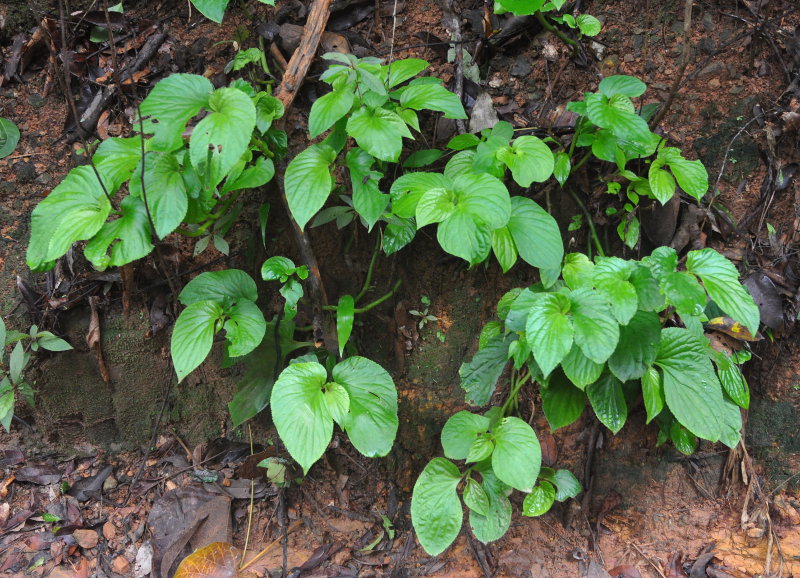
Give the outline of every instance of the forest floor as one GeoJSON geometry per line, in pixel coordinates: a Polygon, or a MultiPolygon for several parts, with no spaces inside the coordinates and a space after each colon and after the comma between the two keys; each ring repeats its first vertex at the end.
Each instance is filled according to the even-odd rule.
{"type": "MultiPolygon", "coordinates": [[[[745,421],[744,442],[736,451],[704,442],[690,458],[656,442],[657,428],[645,425],[644,409],[633,407],[627,426],[614,437],[586,413],[575,424],[552,433],[531,394],[522,407],[546,446],[545,461],[574,471],[589,491],[539,518],[515,516],[506,537],[484,546],[465,530],[446,553],[431,559],[416,541],[409,515],[411,489],[424,463],[439,452],[438,433],[446,416],[464,406],[456,375],[461,362],[475,351],[478,332],[505,290],[534,281],[534,274],[518,266],[504,277],[496,264],[472,269],[444,257],[433,240],[421,235],[407,251],[382,262],[374,283],[381,288],[403,279],[399,293],[355,330],[361,352],[391,368],[401,399],[401,425],[396,449],[386,459],[366,460],[340,437],[301,483],[278,491],[254,464],[275,452],[268,423],[254,423],[259,449],[253,457],[247,430],[232,433],[224,413],[196,413],[170,405],[187,391],[204,392],[198,407],[230,401],[212,374],[172,391],[149,373],[164,364],[164,331],[158,334],[154,302],[164,297],[145,288],[153,282],[142,265],[131,322],[148,355],[116,366],[113,344],[106,345],[114,392],[82,394],[96,414],[38,395],[43,409],[20,408],[10,434],[0,434],[0,574],[42,576],[166,576],[187,552],[214,541],[229,542],[253,555],[272,545],[250,570],[257,575],[334,576],[705,577],[800,576],[800,349],[794,328],[800,302],[800,178],[794,178],[800,163],[800,8],[795,0],[696,0],[688,20],[684,1],[583,1],[580,8],[603,21],[602,33],[576,53],[555,36],[529,24],[499,45],[484,41],[483,1],[454,0],[466,52],[477,57],[480,67],[467,75],[464,100],[470,112],[479,94],[488,94],[495,113],[518,128],[568,126],[565,104],[595,89],[603,76],[628,73],[648,83],[644,102],[671,103],[659,126],[668,142],[708,167],[715,220],[695,227],[691,245],[715,247],[736,263],[760,304],[773,314],[764,338],[752,346],[754,360],[745,368],[753,399],[745,421]],[[106,417],[122,395],[157,409],[158,421],[106,417]],[[425,307],[437,319],[398,333],[399,319],[425,307]]],[[[97,75],[112,64],[107,46],[91,41],[79,13],[63,19],[43,1],[0,8],[0,79],[0,115],[16,122],[23,136],[15,152],[0,163],[0,309],[8,326],[27,328],[47,283],[23,265],[31,210],[79,160],[81,147],[64,96],[64,72],[49,54],[46,29],[58,39],[63,30],[75,55],[70,83],[81,114],[96,95],[97,75]]],[[[175,71],[204,74],[219,85],[228,82],[223,67],[234,56],[233,40],[254,47],[267,22],[302,24],[308,7],[301,0],[279,1],[277,10],[254,2],[233,3],[221,26],[188,11],[188,3],[140,3],[125,10],[126,45],[117,56],[129,60],[157,31],[168,34],[127,96],[141,99],[158,80],[175,71]]],[[[428,59],[431,73],[451,83],[457,72],[447,49],[442,5],[433,0],[405,0],[390,2],[337,2],[322,46],[386,58],[394,34],[394,56],[428,59]]],[[[309,233],[329,295],[359,288],[376,237],[329,223],[309,233]]],[[[77,345],[92,317],[84,293],[102,296],[105,340],[121,316],[120,283],[111,275],[77,282],[69,301],[50,302],[50,319],[77,345]]],[[[644,249],[622,251],[608,208],[621,205],[600,182],[585,182],[584,204],[605,245],[627,257],[643,256],[644,249]]],[[[305,129],[322,65],[318,59],[286,120],[291,155],[306,144],[305,129]]],[[[101,386],[92,350],[80,349],[61,366],[48,359],[37,369],[40,380],[68,389],[78,364],[101,386]]],[[[185,244],[172,241],[182,271],[217,263],[243,267],[241,251],[227,257],[211,248],[197,258],[185,244]]],[[[115,99],[99,117],[99,138],[127,134],[133,113],[115,99]]],[[[671,222],[643,222],[644,246],[668,244],[681,224],[676,212],[671,222]]],[[[583,212],[571,199],[554,190],[547,193],[554,215],[564,227],[583,212]]],[[[443,121],[422,131],[419,148],[443,146],[456,129],[443,121]]],[[[270,225],[270,254],[297,255],[289,229],[270,225]]],[[[585,220],[564,238],[568,250],[585,251],[591,241],[585,220]]],[[[274,41],[287,60],[293,49],[285,28],[274,41]]],[[[233,237],[242,241],[252,230],[241,229],[233,237]]]]}

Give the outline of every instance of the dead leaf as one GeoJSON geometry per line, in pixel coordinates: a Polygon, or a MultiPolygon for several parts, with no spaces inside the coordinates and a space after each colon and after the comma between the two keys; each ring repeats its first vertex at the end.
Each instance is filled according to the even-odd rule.
{"type": "Polygon", "coordinates": [[[549,467],[556,463],[558,459],[558,450],[555,438],[551,433],[543,433],[540,437],[540,442],[542,453],[542,463],[549,467]]]}
{"type": "Polygon", "coordinates": [[[758,341],[763,338],[759,335],[754,336],[745,326],[729,317],[723,316],[710,319],[706,325],[706,328],[715,331],[717,331],[729,336],[742,341],[758,341]]]}
{"type": "Polygon", "coordinates": [[[0,468],[4,468],[24,462],[25,460],[23,453],[17,449],[4,449],[0,451],[0,468]]]}
{"type": "Polygon", "coordinates": [[[44,465],[22,467],[15,472],[16,480],[22,482],[28,482],[40,485],[47,485],[59,482],[62,477],[61,471],[56,466],[44,465]]]}
{"type": "Polygon", "coordinates": [[[79,529],[74,531],[72,534],[79,546],[85,549],[90,549],[96,547],[99,541],[99,536],[96,530],[79,529]]]}
{"type": "Polygon", "coordinates": [[[79,502],[84,502],[93,497],[98,497],[105,481],[113,471],[113,466],[109,464],[102,469],[98,474],[80,479],[74,483],[67,493],[76,498],[79,502]]]}
{"type": "Polygon", "coordinates": [[[608,571],[612,578],[642,578],[641,574],[636,567],[627,564],[623,564],[615,567],[608,571]]]}
{"type": "Polygon", "coordinates": [[[111,381],[109,372],[104,360],[101,342],[100,324],[98,310],[99,297],[93,296],[88,298],[91,310],[91,314],[89,328],[86,338],[87,343],[90,349],[94,352],[97,359],[99,370],[103,380],[107,385],[111,381]]]}
{"type": "Polygon", "coordinates": [[[688,578],[682,567],[681,562],[683,557],[682,553],[678,552],[673,554],[665,566],[665,574],[666,578],[688,578]]]}
{"type": "Polygon", "coordinates": [[[180,564],[173,578],[238,578],[238,568],[241,557],[239,549],[226,542],[214,542],[196,551],[185,558],[180,564]]]}

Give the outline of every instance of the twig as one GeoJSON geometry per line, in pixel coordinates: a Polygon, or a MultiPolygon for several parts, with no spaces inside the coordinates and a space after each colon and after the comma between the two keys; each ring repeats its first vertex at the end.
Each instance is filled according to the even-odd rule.
{"type": "Polygon", "coordinates": [[[645,561],[651,565],[661,578],[666,578],[665,574],[662,571],[650,558],[643,553],[636,543],[630,542],[633,547],[645,561]]]}
{"type": "MultiPolygon", "coordinates": [[[[239,570],[240,574],[248,568],[269,552],[279,541],[283,539],[283,536],[275,539],[263,549],[252,559],[242,566],[239,570]]],[[[296,520],[287,528],[287,533],[292,533],[301,523],[302,525],[302,520],[296,520]]]]}

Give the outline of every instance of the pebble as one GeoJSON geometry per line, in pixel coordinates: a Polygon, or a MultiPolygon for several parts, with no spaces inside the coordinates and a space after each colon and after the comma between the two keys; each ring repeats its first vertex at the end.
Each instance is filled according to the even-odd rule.
{"type": "Polygon", "coordinates": [[[741,94],[744,90],[744,86],[740,85],[734,85],[729,89],[729,93],[732,95],[737,95],[741,94]]]}
{"type": "Polygon", "coordinates": [[[116,535],[116,530],[112,522],[107,521],[103,524],[102,529],[103,534],[106,540],[112,540],[116,535]]]}
{"type": "Polygon", "coordinates": [[[522,77],[530,75],[532,71],[532,67],[527,57],[523,55],[518,55],[509,73],[513,76],[522,77]]]}
{"type": "Polygon", "coordinates": [[[728,71],[725,66],[722,62],[716,61],[711,63],[702,69],[698,75],[699,78],[705,78],[713,76],[717,76],[728,71]]]}
{"type": "Polygon", "coordinates": [[[36,93],[31,93],[28,97],[28,103],[35,108],[39,108],[45,105],[45,101],[44,97],[36,93]]]}
{"type": "Polygon", "coordinates": [[[115,558],[112,564],[112,568],[116,573],[124,575],[128,574],[130,567],[130,563],[126,560],[124,556],[120,555],[115,558]]]}
{"type": "Polygon", "coordinates": [[[52,176],[47,173],[43,173],[36,177],[35,181],[37,184],[46,185],[50,184],[52,180],[52,176]]]}
{"type": "Polygon", "coordinates": [[[716,48],[716,44],[713,38],[707,37],[702,37],[699,42],[699,47],[702,52],[706,54],[711,54],[715,52],[716,48]]]}
{"type": "Polygon", "coordinates": [[[721,82],[718,78],[714,78],[710,80],[708,84],[709,88],[714,89],[719,89],[721,86],[721,82]]]}
{"type": "Polygon", "coordinates": [[[35,167],[32,162],[22,161],[15,164],[14,167],[16,178],[18,183],[28,183],[33,181],[37,176],[35,167]]]}
{"type": "Polygon", "coordinates": [[[623,61],[626,63],[630,63],[635,61],[635,57],[633,54],[629,53],[623,56],[623,61]]]}
{"type": "Polygon", "coordinates": [[[702,25],[703,29],[707,32],[712,32],[715,28],[715,24],[711,12],[704,12],[702,19],[702,25]]]}
{"type": "Polygon", "coordinates": [[[117,479],[116,479],[113,474],[107,477],[104,481],[103,486],[103,491],[108,491],[116,488],[118,485],[117,479]]]}
{"type": "Polygon", "coordinates": [[[93,530],[81,529],[73,531],[73,536],[78,544],[80,546],[85,549],[90,549],[96,547],[99,541],[99,536],[97,532],[93,530]]]}

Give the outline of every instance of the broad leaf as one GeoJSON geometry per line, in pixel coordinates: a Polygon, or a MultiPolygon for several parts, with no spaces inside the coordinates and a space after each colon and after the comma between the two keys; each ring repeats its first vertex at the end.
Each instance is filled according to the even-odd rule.
{"type": "Polygon", "coordinates": [[[263,340],[266,329],[266,324],[263,314],[254,302],[246,299],[241,299],[232,306],[225,308],[225,314],[228,318],[225,323],[224,327],[229,344],[227,351],[228,357],[238,357],[253,351],[263,340]]]}
{"type": "Polygon", "coordinates": [[[599,260],[593,271],[593,283],[598,290],[605,294],[614,316],[621,325],[627,324],[636,312],[638,308],[638,297],[636,289],[628,280],[633,268],[633,263],[614,257],[599,260]]]}
{"type": "Polygon", "coordinates": [[[129,186],[131,194],[140,197],[144,202],[145,196],[159,238],[163,238],[174,230],[185,219],[188,207],[187,188],[182,174],[182,170],[174,154],[170,153],[148,152],[145,158],[145,165],[144,178],[142,178],[140,167],[132,178],[129,186]]]}
{"type": "Polygon", "coordinates": [[[306,474],[315,462],[322,456],[332,437],[333,423],[322,389],[327,377],[324,367],[317,362],[294,363],[284,369],[273,387],[270,404],[274,424],[289,453],[301,466],[306,474]]]}
{"type": "Polygon", "coordinates": [[[443,112],[445,118],[466,119],[466,114],[458,96],[448,90],[439,83],[427,83],[417,84],[413,83],[404,89],[399,101],[403,107],[418,110],[430,110],[443,112]]]}
{"type": "Polygon", "coordinates": [[[155,150],[168,151],[175,150],[183,146],[182,134],[188,120],[197,115],[201,108],[206,107],[214,88],[210,81],[203,76],[190,74],[172,74],[159,81],[141,103],[140,112],[145,117],[152,117],[144,121],[144,133],[155,135],[147,144],[155,150]]]}
{"type": "Polygon", "coordinates": [[[457,467],[445,458],[434,458],[426,466],[416,481],[413,492],[411,507],[412,522],[420,543],[429,555],[435,556],[443,552],[457,537],[461,528],[463,517],[462,507],[457,492],[457,487],[461,479],[461,474],[457,467]]]}
{"type": "Polygon", "coordinates": [[[465,505],[473,511],[483,516],[487,515],[489,511],[489,497],[482,487],[480,483],[471,478],[467,478],[466,484],[463,491],[463,498],[465,505]]]}
{"type": "Polygon", "coordinates": [[[574,337],[573,322],[569,315],[570,309],[570,301],[565,295],[558,293],[547,293],[538,298],[530,309],[526,324],[526,336],[538,365],[546,378],[558,365],[571,349],[574,337]]]}
{"type": "Polygon", "coordinates": [[[229,0],[190,0],[196,9],[209,19],[221,25],[229,0]]]}
{"type": "Polygon", "coordinates": [[[397,393],[391,377],[386,370],[376,363],[368,359],[356,356],[348,358],[335,366],[332,371],[333,380],[347,390],[350,400],[350,411],[343,425],[353,446],[366,457],[385,456],[391,449],[398,428],[397,405],[397,393]]]}
{"type": "Polygon", "coordinates": [[[508,485],[499,480],[495,473],[489,467],[477,468],[483,478],[481,487],[488,499],[488,507],[485,514],[478,512],[471,508],[469,519],[472,530],[476,538],[485,544],[499,539],[505,535],[510,526],[512,514],[512,508],[508,496],[512,490],[508,485]]]}
{"type": "Polygon", "coordinates": [[[595,382],[600,376],[605,366],[603,363],[597,363],[585,356],[578,345],[574,343],[569,352],[561,362],[562,368],[565,374],[575,386],[583,390],[588,385],[595,382]]]}
{"type": "Polygon", "coordinates": [[[600,379],[586,387],[586,394],[599,420],[615,434],[623,427],[627,417],[627,408],[621,382],[610,373],[606,373],[600,379]]]}
{"type": "Polygon", "coordinates": [[[553,154],[547,145],[540,138],[533,136],[522,136],[515,139],[512,146],[499,149],[497,156],[511,171],[514,179],[521,187],[529,187],[534,182],[544,182],[552,175],[554,167],[554,159],[553,154]]]}
{"type": "Polygon", "coordinates": [[[619,341],[619,325],[612,315],[608,305],[601,295],[588,289],[579,289],[570,293],[569,301],[574,323],[574,338],[576,342],[587,357],[598,363],[603,363],[612,355],[619,341]]]}
{"type": "Polygon", "coordinates": [[[546,481],[541,481],[538,485],[532,489],[530,493],[524,498],[522,509],[522,515],[530,517],[539,516],[549,511],[555,501],[556,495],[556,490],[550,482],[546,481]]]}
{"type": "Polygon", "coordinates": [[[17,146],[20,136],[20,132],[17,126],[11,121],[5,118],[0,118],[0,159],[1,159],[11,154],[17,146]]]}
{"type": "Polygon", "coordinates": [[[412,78],[427,68],[430,64],[424,60],[415,58],[407,58],[390,62],[388,66],[381,67],[388,72],[388,83],[389,89],[412,78]]]}
{"type": "Polygon", "coordinates": [[[210,300],[220,303],[227,301],[231,302],[240,299],[244,299],[254,302],[258,299],[257,287],[252,277],[243,271],[236,269],[228,269],[220,271],[202,273],[190,281],[181,292],[179,296],[181,303],[187,306],[200,301],[210,300]]]}
{"type": "Polygon", "coordinates": [[[753,335],[757,332],[760,320],[759,310],[753,299],[745,288],[739,281],[738,272],[732,263],[714,250],[706,248],[698,251],[689,251],[687,258],[687,270],[699,277],[712,300],[729,316],[745,325],[753,335]]]}
{"type": "Polygon", "coordinates": [[[342,386],[336,383],[327,383],[324,392],[324,396],[330,413],[335,422],[341,425],[346,422],[348,411],[349,413],[349,395],[346,389],[342,386]]]}
{"type": "Polygon", "coordinates": [[[130,179],[134,171],[141,163],[142,151],[142,140],[140,135],[135,137],[123,138],[115,137],[104,140],[98,148],[93,157],[93,161],[98,171],[107,179],[110,191],[116,191],[122,183],[130,179]]]}
{"type": "Polygon", "coordinates": [[[142,258],[149,254],[153,248],[151,241],[151,230],[144,203],[138,198],[129,195],[123,199],[120,209],[121,215],[118,219],[105,223],[100,230],[85,247],[84,253],[87,259],[97,268],[102,270],[109,266],[118,267],[142,258]]]}
{"type": "Polygon", "coordinates": [[[311,108],[308,123],[309,137],[314,138],[321,134],[333,126],[336,122],[347,114],[351,110],[354,100],[354,87],[346,83],[342,83],[329,93],[315,100],[311,108]]]}
{"type": "Polygon", "coordinates": [[[579,253],[571,253],[566,255],[564,259],[563,272],[562,272],[564,281],[570,289],[575,290],[582,287],[591,288],[593,284],[593,273],[594,265],[585,254],[579,253]]]}
{"type": "Polygon", "coordinates": [[[516,262],[518,255],[514,240],[507,226],[493,230],[491,234],[491,239],[492,251],[505,274],[516,262]]]}
{"type": "Polygon", "coordinates": [[[522,259],[529,264],[540,269],[551,269],[560,268],[564,255],[563,244],[559,227],[555,219],[534,201],[520,196],[513,196],[511,200],[511,214],[507,227],[514,241],[517,251],[522,259]]]}
{"type": "Polygon", "coordinates": [[[208,355],[211,349],[217,323],[223,314],[222,307],[214,301],[205,300],[193,302],[184,309],[179,316],[174,327],[171,340],[171,354],[174,367],[180,381],[200,365],[208,355]]]}
{"type": "Polygon", "coordinates": [[[381,160],[392,162],[397,162],[402,150],[402,137],[413,138],[404,121],[394,112],[381,108],[371,109],[367,107],[362,107],[354,112],[347,121],[347,133],[355,139],[359,146],[371,155],[381,160]]]}
{"type": "Polygon", "coordinates": [[[550,425],[553,430],[570,425],[578,419],[584,410],[586,399],[584,392],[577,388],[563,375],[557,372],[550,378],[548,387],[541,389],[542,403],[542,409],[550,425]]]}
{"type": "Polygon", "coordinates": [[[608,360],[608,366],[612,373],[623,382],[641,378],[655,360],[661,335],[661,322],[659,316],[654,312],[637,311],[628,324],[619,328],[620,336],[616,349],[608,360]]]}
{"type": "Polygon", "coordinates": [[[474,356],[470,361],[462,364],[459,370],[460,383],[461,387],[466,393],[466,402],[472,405],[482,406],[488,403],[494,391],[496,384],[508,362],[508,350],[510,340],[498,334],[487,342],[474,356]]]}
{"type": "Polygon", "coordinates": [[[477,415],[467,411],[460,411],[449,418],[441,432],[441,441],[445,456],[451,459],[460,460],[466,459],[472,445],[479,435],[487,432],[490,425],[490,420],[483,416],[477,415]]]}
{"type": "Polygon", "coordinates": [[[492,468],[499,479],[508,485],[523,492],[529,492],[533,487],[538,476],[541,463],[541,451],[539,443],[533,430],[525,421],[515,417],[506,417],[494,428],[495,448],[492,454],[492,468]]]}
{"type": "Polygon", "coordinates": [[[472,215],[462,210],[455,212],[438,226],[437,239],[442,248],[448,253],[466,260],[470,265],[474,265],[486,259],[491,248],[491,227],[472,215]]]}
{"type": "Polygon", "coordinates": [[[664,393],[660,375],[655,367],[649,367],[642,376],[641,380],[643,399],[647,415],[647,422],[648,424],[656,417],[660,414],[664,406],[664,393]]]}
{"type": "Polygon", "coordinates": [[[446,189],[452,189],[452,182],[443,175],[437,173],[415,172],[402,175],[392,183],[390,193],[392,200],[392,213],[403,218],[410,218],[416,216],[416,207],[421,197],[428,191],[435,188],[446,189]]]}
{"type": "Polygon", "coordinates": [[[292,215],[302,230],[310,219],[322,208],[330,193],[333,183],[330,166],[336,158],[336,152],[329,146],[322,144],[314,144],[297,155],[289,164],[285,173],[284,183],[287,202],[292,215]]]}
{"type": "Polygon", "coordinates": [[[646,84],[637,78],[631,76],[621,75],[615,75],[613,76],[605,77],[600,83],[598,87],[599,92],[607,97],[611,97],[617,94],[621,94],[630,98],[634,98],[640,96],[646,92],[646,84]]]}

